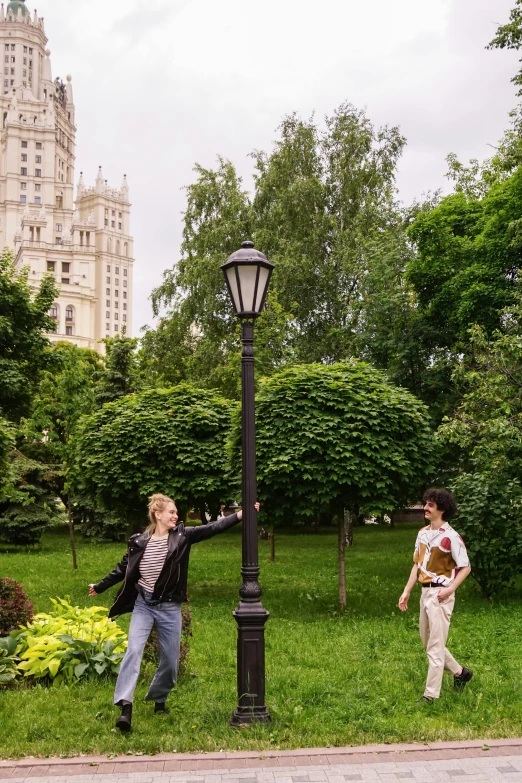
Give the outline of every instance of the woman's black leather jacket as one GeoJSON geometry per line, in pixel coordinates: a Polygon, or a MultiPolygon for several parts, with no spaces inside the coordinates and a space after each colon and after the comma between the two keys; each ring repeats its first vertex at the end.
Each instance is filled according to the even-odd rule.
{"type": "MultiPolygon", "coordinates": [[[[183,602],[187,600],[186,594],[190,548],[194,544],[212,537],[240,522],[236,513],[213,522],[195,527],[186,527],[181,521],[169,531],[168,550],[164,565],[155,585],[151,600],[153,602],[183,602]]],[[[133,610],[138,593],[139,565],[150,536],[150,534],[134,534],[129,540],[128,549],[120,563],[104,578],[94,586],[95,593],[101,593],[123,580],[123,584],[117,594],[113,605],[109,611],[109,617],[117,616],[133,610]]]]}

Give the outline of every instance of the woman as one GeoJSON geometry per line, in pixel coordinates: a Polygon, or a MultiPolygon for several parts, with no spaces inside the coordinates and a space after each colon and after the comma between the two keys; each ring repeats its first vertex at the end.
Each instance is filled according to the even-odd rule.
{"type": "MultiPolygon", "coordinates": [[[[165,702],[177,679],[182,624],[181,603],[187,600],[186,591],[190,549],[193,544],[208,539],[238,523],[242,517],[242,511],[198,527],[187,527],[178,520],[177,508],[172,498],[155,493],[149,500],[149,525],[143,534],[134,534],[129,541],[128,550],[116,568],[98,583],[89,585],[89,596],[95,597],[123,579],[123,583],[109,612],[109,618],[132,611],[127,650],[121,665],[115,689],[114,704],[121,707],[121,714],[116,723],[117,728],[127,733],[131,728],[133,697],[139,674],[143,651],[155,621],[157,630],[159,651],[159,665],[145,698],[155,702],[155,712],[167,712],[165,702]]],[[[254,505],[259,511],[259,503],[254,505]]]]}

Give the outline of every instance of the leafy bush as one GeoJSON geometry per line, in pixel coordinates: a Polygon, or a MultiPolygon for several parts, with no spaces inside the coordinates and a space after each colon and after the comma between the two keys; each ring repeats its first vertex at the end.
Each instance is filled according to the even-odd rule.
{"type": "Polygon", "coordinates": [[[75,439],[75,460],[72,479],[75,490],[95,506],[104,508],[132,524],[141,525],[146,517],[147,496],[160,490],[174,498],[182,514],[190,509],[205,506],[218,510],[220,504],[228,499],[228,458],[224,445],[225,435],[230,426],[230,403],[211,390],[198,389],[184,383],[174,388],[149,390],[127,396],[106,404],[94,414],[83,419],[75,439]]]}
{"type": "MultiPolygon", "coordinates": [[[[180,676],[187,670],[189,654],[189,640],[192,635],[192,620],[189,602],[182,604],[182,628],[179,663],[178,674],[180,676]]],[[[156,663],[158,659],[158,640],[156,626],[154,625],[150,636],[145,647],[144,654],[144,660],[156,663]]]]}
{"type": "Polygon", "coordinates": [[[85,676],[111,674],[117,673],[127,645],[127,635],[116,623],[107,617],[106,607],[95,607],[81,608],[71,605],[66,599],[51,599],[56,609],[51,614],[40,613],[35,616],[33,622],[25,626],[18,632],[12,632],[17,641],[17,653],[21,661],[17,668],[26,677],[49,678],[56,683],[61,681],[74,682],[85,676]]]}
{"type": "Polygon", "coordinates": [[[7,636],[10,632],[24,624],[31,622],[34,613],[33,607],[21,585],[15,581],[9,578],[0,578],[0,636],[7,636]]]}
{"type": "Polygon", "coordinates": [[[0,538],[9,544],[30,545],[39,543],[42,533],[53,523],[57,507],[55,495],[49,489],[47,481],[51,471],[48,466],[27,457],[18,450],[14,450],[11,454],[11,480],[5,489],[0,508],[0,538]]]}
{"type": "Polygon", "coordinates": [[[15,638],[9,637],[0,638],[0,687],[12,684],[18,675],[17,667],[18,659],[15,654],[17,646],[17,642],[15,638]]]}
{"type": "Polygon", "coordinates": [[[452,488],[459,505],[459,512],[453,524],[465,540],[472,568],[472,574],[487,598],[512,586],[521,569],[522,555],[522,488],[519,481],[515,479],[510,480],[500,475],[495,477],[480,473],[463,473],[455,479],[452,488]]]}

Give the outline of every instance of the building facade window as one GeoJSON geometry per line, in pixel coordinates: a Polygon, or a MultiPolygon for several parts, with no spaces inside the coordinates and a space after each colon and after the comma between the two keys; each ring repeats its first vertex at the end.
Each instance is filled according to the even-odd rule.
{"type": "Polygon", "coordinates": [[[119,292],[118,289],[115,289],[114,294],[115,297],[118,297],[119,296],[119,292]]]}
{"type": "Polygon", "coordinates": [[[34,199],[34,203],[38,205],[41,205],[41,197],[39,196],[35,196],[34,199]]]}
{"type": "Polygon", "coordinates": [[[72,336],[73,332],[73,327],[70,325],[66,325],[65,330],[66,337],[67,336],[72,336]]]}
{"type": "Polygon", "coordinates": [[[54,272],[55,270],[55,262],[53,261],[48,261],[47,264],[47,271],[54,272]]]}
{"type": "Polygon", "coordinates": [[[23,176],[27,176],[27,168],[25,167],[21,167],[21,175],[23,176]]]}
{"type": "Polygon", "coordinates": [[[118,286],[119,284],[119,278],[115,278],[115,285],[118,286]]]}
{"type": "Polygon", "coordinates": [[[110,277],[107,277],[106,279],[106,283],[109,284],[110,284],[111,280],[110,277]]]}
{"type": "Polygon", "coordinates": [[[109,319],[110,319],[110,311],[106,311],[106,318],[109,319]]]}
{"type": "Polygon", "coordinates": [[[127,305],[124,301],[123,306],[123,310],[126,310],[127,309],[127,305]]]}
{"type": "Polygon", "coordinates": [[[64,284],[69,284],[69,278],[62,277],[61,279],[61,283],[64,284]]]}
{"type": "Polygon", "coordinates": [[[9,80],[5,79],[7,80],[4,80],[4,87],[9,87],[9,80]]]}
{"type": "Polygon", "coordinates": [[[118,313],[114,313],[114,320],[118,320],[118,313]]]}
{"type": "Polygon", "coordinates": [[[107,272],[110,272],[111,270],[110,264],[107,264],[106,269],[107,272]]]}
{"type": "Polygon", "coordinates": [[[58,308],[56,304],[52,304],[50,309],[49,312],[50,317],[57,319],[58,317],[58,308]]]}
{"type": "Polygon", "coordinates": [[[62,224],[60,223],[56,223],[56,230],[57,232],[61,232],[62,230],[62,224]]]}
{"type": "Polygon", "coordinates": [[[121,231],[122,226],[121,222],[119,222],[118,225],[118,229],[120,229],[121,231]]]}
{"type": "Polygon", "coordinates": [[[110,300],[106,300],[106,307],[110,307],[110,300]]]}
{"type": "Polygon", "coordinates": [[[114,324],[114,331],[116,332],[120,331],[119,330],[118,324],[114,324]]]}
{"type": "Polygon", "coordinates": [[[127,292],[125,291],[123,291],[123,298],[126,299],[127,297],[127,292]]]}
{"type": "Polygon", "coordinates": [[[41,177],[41,169],[37,169],[39,168],[35,169],[35,176],[37,177],[41,177]]]}
{"type": "Polygon", "coordinates": [[[118,309],[119,305],[119,302],[116,300],[114,303],[114,308],[117,309],[118,309]]]}
{"type": "Polygon", "coordinates": [[[109,331],[110,329],[110,324],[108,323],[106,323],[106,331],[109,331]]]}
{"type": "Polygon", "coordinates": [[[123,314],[123,321],[126,322],[127,318],[126,314],[123,314]]]}
{"type": "Polygon", "coordinates": [[[34,187],[35,187],[35,191],[39,192],[40,190],[41,192],[41,185],[37,183],[34,187]]]}
{"type": "Polygon", "coordinates": [[[110,296],[111,291],[110,288],[106,288],[106,295],[109,296],[110,296]]]}
{"type": "Polygon", "coordinates": [[[111,222],[111,227],[114,228],[115,226],[115,222],[113,219],[111,222]]]}
{"type": "Polygon", "coordinates": [[[65,313],[66,321],[72,321],[73,319],[73,310],[72,306],[67,306],[65,313]]]}
{"type": "Polygon", "coordinates": [[[127,287],[127,280],[124,280],[123,282],[123,286],[126,287],[127,287]]]}
{"type": "Polygon", "coordinates": [[[123,276],[127,278],[128,272],[127,268],[124,268],[123,271],[123,276]]]}
{"type": "Polygon", "coordinates": [[[27,199],[27,196],[25,194],[21,194],[20,197],[20,202],[22,203],[26,203],[27,199]]]}
{"type": "Polygon", "coordinates": [[[42,160],[42,156],[40,155],[36,155],[35,162],[38,164],[40,164],[42,160]]]}
{"type": "Polygon", "coordinates": [[[40,142],[36,142],[36,146],[35,144],[37,150],[41,150],[42,148],[42,143],[40,142]]]}
{"type": "MultiPolygon", "coordinates": [[[[115,267],[115,274],[118,275],[119,275],[120,272],[119,267],[115,267]]],[[[116,285],[118,282],[119,281],[116,281],[116,285]]]]}
{"type": "Polygon", "coordinates": [[[22,153],[21,155],[21,159],[23,162],[27,162],[27,155],[26,153],[22,153]]]}
{"type": "Polygon", "coordinates": [[[27,183],[25,182],[20,182],[20,187],[22,190],[26,190],[27,188],[27,183]]]}

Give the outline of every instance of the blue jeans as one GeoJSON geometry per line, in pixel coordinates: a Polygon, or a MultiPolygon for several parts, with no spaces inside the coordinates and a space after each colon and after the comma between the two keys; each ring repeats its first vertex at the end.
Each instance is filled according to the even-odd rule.
{"type": "Polygon", "coordinates": [[[165,602],[152,606],[146,603],[152,594],[144,591],[145,599],[139,594],[132,614],[128,639],[128,646],[120,668],[115,689],[114,702],[117,706],[123,701],[132,702],[139,674],[144,648],[150,634],[154,622],[156,622],[159,652],[159,665],[145,698],[157,702],[165,702],[177,679],[182,622],[181,604],[174,602],[165,602]]]}

